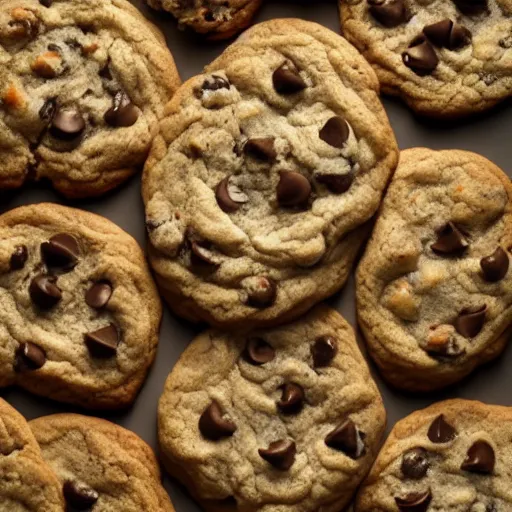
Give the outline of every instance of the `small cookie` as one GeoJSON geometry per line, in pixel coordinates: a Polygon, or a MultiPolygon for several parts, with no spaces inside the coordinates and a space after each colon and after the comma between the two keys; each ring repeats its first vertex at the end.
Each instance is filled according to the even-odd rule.
{"type": "Polygon", "coordinates": [[[98,512],[175,512],[170,500],[161,483],[161,477],[159,467],[153,451],[145,442],[132,432],[105,420],[73,414],[58,414],[34,419],[29,424],[40,446],[43,457],[59,478],[68,510],[84,510],[98,512]]]}
{"type": "Polygon", "coordinates": [[[385,426],[385,413],[380,395],[356,343],[352,328],[338,313],[324,306],[318,306],[297,323],[276,329],[237,334],[208,331],[196,338],[185,351],[168,377],[159,406],[159,440],[166,469],[184,484],[207,512],[235,511],[256,512],[338,512],[344,508],[374,460],[385,426]]]}
{"type": "Polygon", "coordinates": [[[161,304],[141,249],[131,237],[110,221],[90,213],[53,204],[39,204],[18,208],[0,216],[0,387],[16,384],[40,395],[90,408],[113,408],[125,406],[133,401],[155,356],[161,313],[161,304]]]}
{"type": "Polygon", "coordinates": [[[41,452],[25,419],[5,401],[0,398],[0,510],[7,512],[63,512],[64,508],[59,481],[41,457],[41,452]]]}
{"type": "Polygon", "coordinates": [[[358,494],[355,512],[430,512],[439,511],[462,512],[504,512],[512,510],[512,496],[510,484],[510,462],[512,458],[512,410],[507,407],[485,405],[481,402],[462,400],[448,400],[414,413],[397,423],[383,447],[369,475],[358,494]]]}
{"type": "Polygon", "coordinates": [[[264,0],[145,0],[153,9],[162,9],[171,13],[178,21],[180,28],[188,27],[212,40],[219,40],[229,38],[246,28],[251,22],[253,17],[264,0]]]}
{"type": "Polygon", "coordinates": [[[0,8],[0,146],[2,157],[0,164],[0,189],[18,188],[29,179],[49,179],[58,191],[69,197],[81,197],[99,195],[117,186],[138,170],[145,160],[165,103],[170,99],[180,82],[174,62],[161,33],[126,0],[88,0],[85,9],[83,0],[2,0],[0,8]]]}
{"type": "Polygon", "coordinates": [[[341,288],[346,280],[356,254],[368,231],[363,227],[376,210],[397,158],[396,142],[377,94],[378,86],[375,75],[361,56],[341,37],[315,23],[296,20],[272,20],[247,31],[207,68],[207,72],[188,81],[170,102],[144,171],[143,190],[149,236],[149,257],[164,296],[176,312],[192,320],[200,319],[219,326],[250,328],[292,319],[341,288]]]}
{"type": "Polygon", "coordinates": [[[385,93],[401,96],[410,107],[419,113],[435,117],[455,117],[486,110],[512,95],[512,0],[352,0],[339,2],[344,34],[365,56],[375,69],[385,93]]]}
{"type": "Polygon", "coordinates": [[[462,379],[476,367],[499,355],[508,340],[512,323],[512,269],[510,264],[512,244],[512,186],[509,178],[498,167],[479,155],[462,151],[439,151],[417,148],[402,151],[398,168],[391,183],[370,241],[357,271],[356,290],[359,323],[367,340],[369,352],[381,368],[383,377],[395,386],[409,390],[428,391],[443,387],[462,379]]]}

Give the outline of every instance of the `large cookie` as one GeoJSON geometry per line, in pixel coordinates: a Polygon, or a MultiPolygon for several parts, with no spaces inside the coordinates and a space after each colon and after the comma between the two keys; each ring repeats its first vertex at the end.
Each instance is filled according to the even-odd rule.
{"type": "Polygon", "coordinates": [[[248,26],[263,0],[146,0],[149,5],[155,9],[162,9],[171,13],[177,20],[181,28],[188,27],[212,40],[217,40],[231,37],[248,26]]]}
{"type": "Polygon", "coordinates": [[[360,490],[355,508],[355,512],[509,512],[512,508],[512,489],[510,485],[510,461],[512,457],[512,411],[509,407],[493,406],[474,401],[452,400],[436,404],[424,410],[416,412],[397,423],[381,451],[370,474],[360,490]]]}
{"type": "Polygon", "coordinates": [[[361,51],[376,70],[384,92],[401,96],[416,112],[437,117],[454,117],[485,110],[512,95],[512,0],[348,0],[340,2],[343,33],[361,51]]]}
{"type": "Polygon", "coordinates": [[[357,272],[357,306],[360,325],[366,337],[370,354],[381,368],[383,377],[396,386],[410,390],[433,390],[460,380],[477,366],[497,356],[507,343],[512,322],[512,271],[509,267],[512,244],[512,186],[508,177],[496,166],[481,156],[463,151],[433,151],[426,149],[412,149],[402,152],[399,165],[389,189],[373,234],[357,272]]]}
{"type": "Polygon", "coordinates": [[[336,512],[342,510],[367,472],[378,450],[385,423],[385,414],[381,398],[357,345],[352,329],[338,313],[324,306],[318,306],[298,322],[284,327],[236,334],[208,331],[196,338],[180,358],[167,380],[159,406],[159,439],[165,466],[171,474],[183,482],[207,512],[237,511],[254,512],[336,512]]]}
{"type": "Polygon", "coordinates": [[[0,387],[16,384],[38,394],[87,407],[122,407],[133,401],[155,356],[161,312],[160,301],[140,247],[130,236],[108,220],[90,213],[53,204],[41,204],[21,207],[0,216],[0,387]]]}
{"type": "Polygon", "coordinates": [[[123,0],[62,0],[3,0],[0,4],[0,150],[2,157],[0,164],[0,189],[20,187],[28,179],[49,179],[57,190],[70,197],[97,195],[115,187],[139,169],[145,160],[165,104],[179,85],[178,74],[162,35],[130,4],[123,0]]]}
{"type": "Polygon", "coordinates": [[[56,477],[44,461],[36,441],[25,419],[5,401],[0,398],[0,510],[4,512],[64,512],[63,501],[59,483],[56,477]]]}
{"type": "Polygon", "coordinates": [[[117,425],[101,419],[72,414],[58,414],[33,420],[29,424],[40,446],[43,457],[59,478],[67,505],[67,510],[73,511],[116,512],[175,512],[166,492],[162,486],[159,467],[153,452],[149,446],[133,433],[117,425]]]}
{"type": "Polygon", "coordinates": [[[268,324],[291,319],[338,290],[344,283],[366,231],[363,226],[374,213],[397,158],[396,142],[378,98],[378,81],[368,64],[343,38],[314,23],[297,20],[277,20],[260,24],[245,33],[199,76],[187,81],[168,105],[144,172],[143,189],[150,243],[150,259],[165,298],[178,313],[190,319],[202,319],[213,324],[231,327],[268,324]]]}

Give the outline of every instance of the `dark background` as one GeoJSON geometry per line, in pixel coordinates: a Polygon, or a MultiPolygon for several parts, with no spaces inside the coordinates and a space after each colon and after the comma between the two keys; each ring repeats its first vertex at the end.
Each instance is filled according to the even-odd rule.
{"type": "MultiPolygon", "coordinates": [[[[466,149],[482,154],[493,161],[512,177],[512,101],[507,101],[485,115],[458,123],[435,122],[418,119],[399,101],[385,98],[384,103],[401,149],[418,146],[440,149],[466,149]]],[[[165,307],[157,359],[134,407],[122,413],[105,414],[104,417],[134,431],[156,449],[157,445],[156,426],[157,402],[167,376],[182,351],[198,331],[196,327],[178,320],[165,307]]],[[[434,396],[405,396],[390,389],[377,377],[378,384],[383,394],[388,415],[388,428],[392,427],[396,421],[413,411],[441,399],[457,397],[476,399],[495,404],[512,405],[512,371],[512,350],[508,349],[497,361],[478,370],[462,383],[434,396]]],[[[201,72],[202,68],[222,52],[227,43],[214,43],[201,41],[191,34],[178,31],[174,20],[168,15],[154,12],[144,6],[142,0],[132,0],[144,13],[163,30],[183,80],[201,72]]],[[[107,217],[133,235],[140,243],[144,244],[144,215],[140,192],[140,174],[119,189],[101,199],[75,202],[70,204],[107,217]]],[[[339,22],[336,0],[269,0],[260,12],[257,21],[281,17],[297,17],[318,22],[339,33],[339,22]]],[[[29,394],[20,390],[2,390],[0,394],[29,419],[48,414],[67,411],[71,408],[29,394]]],[[[68,203],[45,185],[33,185],[0,202],[0,212],[25,204],[46,201],[68,203]]],[[[328,301],[336,308],[355,326],[353,282],[352,277],[344,290],[328,301]]],[[[195,512],[199,509],[180,486],[166,478],[165,483],[178,512],[195,512]]]]}

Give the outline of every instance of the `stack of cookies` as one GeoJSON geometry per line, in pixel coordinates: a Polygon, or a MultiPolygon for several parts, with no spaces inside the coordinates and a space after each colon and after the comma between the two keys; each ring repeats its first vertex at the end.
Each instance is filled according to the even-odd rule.
{"type": "MultiPolygon", "coordinates": [[[[146,254],[132,237],[106,218],[75,208],[49,203],[22,206],[0,214],[0,387],[17,386],[39,396],[102,415],[133,404],[156,357],[162,311],[160,295],[176,316],[210,328],[191,341],[168,376],[158,405],[158,439],[162,464],[206,512],[341,512],[352,504],[356,512],[511,512],[512,410],[461,399],[439,402],[398,422],[382,447],[386,424],[385,405],[351,326],[337,311],[321,303],[343,288],[355,265],[357,319],[369,354],[389,386],[410,392],[432,392],[456,383],[503,351],[512,334],[512,183],[495,164],[472,152],[418,148],[399,151],[379,93],[399,94],[417,113],[452,118],[486,110],[512,94],[512,6],[507,0],[450,1],[356,0],[340,4],[344,38],[315,23],[294,19],[269,20],[245,31],[199,74],[182,84],[163,35],[126,0],[3,0],[0,9],[0,189],[4,193],[44,179],[70,200],[105,195],[143,167],[141,188],[147,236],[146,254]]],[[[0,512],[173,512],[153,450],[135,434],[109,421],[66,411],[28,421],[0,398],[0,512]]],[[[229,38],[248,26],[263,0],[147,0],[152,8],[169,11],[180,23],[211,39],[229,38]]]]}

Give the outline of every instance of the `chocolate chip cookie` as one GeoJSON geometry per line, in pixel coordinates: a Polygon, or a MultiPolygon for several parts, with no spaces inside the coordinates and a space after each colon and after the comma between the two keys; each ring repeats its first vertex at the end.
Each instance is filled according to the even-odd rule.
{"type": "Polygon", "coordinates": [[[40,446],[44,459],[58,476],[68,510],[103,512],[174,512],[174,508],[161,484],[158,464],[151,448],[135,434],[117,425],[101,419],[72,414],[57,414],[36,419],[29,423],[40,446]]]}
{"type": "Polygon", "coordinates": [[[512,497],[510,485],[510,460],[512,453],[510,442],[512,435],[512,411],[509,407],[493,406],[474,401],[451,400],[436,404],[424,410],[416,412],[397,423],[381,451],[370,474],[360,490],[355,508],[356,512],[422,512],[433,511],[472,512],[503,512],[512,510],[512,497]]]}
{"type": "Polygon", "coordinates": [[[217,40],[230,38],[248,26],[263,0],[145,0],[153,9],[162,9],[171,13],[178,21],[180,28],[190,28],[212,40],[217,40]]]}
{"type": "Polygon", "coordinates": [[[385,414],[380,396],[357,345],[352,329],[338,313],[324,306],[318,306],[298,322],[278,328],[231,334],[210,330],[196,338],[184,352],[168,378],[159,405],[159,438],[165,466],[171,474],[183,482],[206,511],[335,512],[342,510],[367,472],[376,454],[385,425],[385,414]]]}
{"type": "Polygon", "coordinates": [[[185,83],[168,105],[144,172],[143,189],[149,238],[149,257],[164,296],[176,312],[188,318],[228,327],[269,324],[294,318],[339,289],[348,276],[352,262],[367,232],[364,225],[376,210],[397,158],[396,142],[378,97],[378,81],[368,64],[343,38],[316,24],[298,20],[278,20],[262,23],[246,32],[200,75],[185,83]]]}
{"type": "Polygon", "coordinates": [[[114,408],[128,405],[133,401],[155,356],[161,312],[160,301],[140,248],[130,236],[108,220],[90,213],[53,204],[40,204],[21,207],[0,216],[0,387],[16,384],[37,394],[91,408],[114,408]]]}
{"type": "Polygon", "coordinates": [[[49,467],[44,461],[36,441],[25,419],[5,401],[0,398],[0,510],[7,512],[64,512],[64,507],[59,482],[49,467]]]}
{"type": "Polygon", "coordinates": [[[344,35],[364,54],[376,71],[385,93],[401,96],[410,107],[421,114],[437,117],[455,117],[485,110],[512,95],[512,0],[350,0],[339,1],[344,35]]]}
{"type": "Polygon", "coordinates": [[[512,321],[512,269],[510,263],[512,244],[512,186],[509,178],[496,166],[481,156],[463,151],[433,151],[419,148],[402,151],[399,165],[391,184],[374,231],[358,270],[356,291],[359,322],[367,340],[370,354],[381,368],[383,377],[395,386],[411,390],[432,390],[454,383],[470,373],[475,367],[499,355],[510,337],[512,321]]]}
{"type": "Polygon", "coordinates": [[[98,195],[117,186],[140,168],[144,162],[164,106],[179,84],[179,77],[162,35],[130,4],[123,0],[88,0],[85,8],[83,0],[3,0],[0,5],[0,148],[2,155],[0,165],[0,189],[20,187],[28,179],[49,179],[57,190],[69,197],[98,195]]]}

